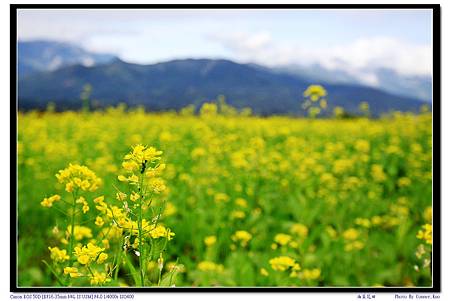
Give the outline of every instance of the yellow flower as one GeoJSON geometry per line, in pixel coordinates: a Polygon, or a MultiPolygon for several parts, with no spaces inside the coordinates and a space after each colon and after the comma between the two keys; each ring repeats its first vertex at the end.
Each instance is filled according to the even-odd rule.
{"type": "Polygon", "coordinates": [[[191,153],[191,157],[194,159],[200,158],[201,157],[205,155],[206,153],[205,149],[198,147],[194,149],[193,149],[191,153]]]}
{"type": "Polygon", "coordinates": [[[214,103],[204,103],[200,109],[200,116],[204,117],[215,116],[217,115],[218,109],[216,104],[214,103]]]}
{"type": "Polygon", "coordinates": [[[104,196],[100,196],[96,198],[92,201],[96,204],[100,205],[101,206],[105,206],[106,208],[106,203],[104,201],[104,196]]]}
{"type": "Polygon", "coordinates": [[[101,264],[108,258],[108,254],[104,253],[100,253],[102,254],[98,255],[97,263],[100,264],[101,264]]]}
{"type": "Polygon", "coordinates": [[[290,229],[290,231],[291,233],[303,238],[307,236],[308,234],[308,229],[305,225],[298,223],[297,224],[293,224],[290,229]]]}
{"type": "Polygon", "coordinates": [[[269,275],[268,271],[264,268],[261,268],[260,270],[260,274],[265,277],[269,276],[269,275]]]}
{"type": "Polygon", "coordinates": [[[280,233],[275,236],[274,241],[283,246],[288,244],[292,239],[293,238],[289,235],[281,233],[280,233]]]}
{"type": "Polygon", "coordinates": [[[68,192],[73,192],[74,188],[74,186],[73,182],[68,182],[67,184],[66,182],[65,190],[68,192]]]}
{"type": "Polygon", "coordinates": [[[120,201],[124,201],[127,197],[127,195],[125,193],[119,192],[117,193],[116,194],[116,199],[120,201]]]}
{"type": "Polygon", "coordinates": [[[139,177],[133,174],[134,175],[132,175],[126,179],[130,182],[135,183],[137,183],[139,181],[139,177]]]}
{"type": "Polygon", "coordinates": [[[160,178],[151,178],[149,182],[149,186],[151,187],[152,191],[158,194],[166,190],[166,186],[164,180],[163,180],[160,178]]]}
{"type": "MultiPolygon", "coordinates": [[[[75,225],[74,230],[74,236],[76,240],[81,240],[84,238],[92,238],[92,230],[89,228],[88,227],[75,225]]],[[[71,233],[71,226],[70,224],[67,228],[67,234],[70,235],[71,233]]]]}
{"type": "Polygon", "coordinates": [[[344,250],[347,252],[349,252],[353,250],[360,250],[364,247],[364,243],[358,240],[357,240],[349,242],[345,245],[344,250]]]}
{"type": "Polygon", "coordinates": [[[217,193],[214,197],[215,202],[227,202],[229,200],[229,196],[227,194],[223,193],[217,193]]]}
{"type": "Polygon", "coordinates": [[[238,230],[231,236],[232,240],[236,242],[240,242],[241,246],[244,247],[247,245],[250,240],[251,240],[252,236],[249,232],[242,230],[238,230]]]}
{"type": "Polygon", "coordinates": [[[76,200],[76,204],[77,203],[84,205],[82,207],[82,212],[85,214],[88,210],[89,212],[89,207],[87,202],[84,197],[80,197],[76,200]]]}
{"type": "MultiPolygon", "coordinates": [[[[110,248],[109,241],[108,239],[104,239],[103,238],[102,243],[105,248],[105,249],[109,249],[110,248]]],[[[110,232],[109,230],[108,232],[110,232]]]]}
{"type": "Polygon", "coordinates": [[[323,97],[327,95],[327,92],[323,86],[319,85],[311,85],[303,92],[303,96],[306,97],[310,97],[315,99],[315,101],[319,99],[321,97],[323,97]]]}
{"type": "Polygon", "coordinates": [[[421,239],[425,241],[426,243],[431,245],[432,243],[432,225],[430,224],[426,224],[422,226],[422,230],[419,230],[416,236],[419,239],[421,239]]]}
{"type": "MultiPolygon", "coordinates": [[[[125,161],[122,163],[122,167],[126,170],[131,172],[136,170],[140,167],[139,166],[136,162],[132,161],[125,161]]],[[[122,176],[119,180],[123,180],[124,176],[122,179],[122,176]]]]}
{"type": "Polygon", "coordinates": [[[88,276],[90,277],[90,284],[93,285],[102,285],[107,282],[111,280],[109,278],[108,280],[106,273],[100,273],[94,270],[93,275],[88,276]]]}
{"type": "Polygon", "coordinates": [[[212,235],[213,236],[207,236],[204,240],[205,245],[209,247],[215,244],[217,240],[216,236],[212,235]]]}
{"type": "Polygon", "coordinates": [[[353,163],[351,160],[347,159],[337,159],[333,164],[333,172],[337,174],[342,174],[348,171],[353,167],[353,163]]]}
{"type": "Polygon", "coordinates": [[[52,207],[54,202],[58,201],[62,198],[60,196],[56,194],[48,198],[44,198],[44,199],[40,204],[45,207],[52,207]]]}
{"type": "Polygon", "coordinates": [[[432,208],[431,206],[426,208],[423,214],[423,216],[426,222],[431,223],[432,219],[432,208]]]}
{"type": "Polygon", "coordinates": [[[64,183],[66,186],[66,191],[71,192],[76,188],[80,188],[84,191],[94,191],[98,188],[101,183],[101,179],[96,176],[94,172],[87,167],[76,164],[70,164],[67,168],[59,171],[56,175],[56,177],[60,183],[64,183]]]}
{"type": "MultiPolygon", "coordinates": [[[[163,152],[157,150],[153,147],[149,147],[138,144],[133,147],[131,152],[125,156],[123,161],[122,166],[126,171],[132,173],[135,171],[139,171],[141,174],[144,173],[147,168],[149,163],[153,163],[160,160],[160,156],[163,152]]],[[[130,180],[130,178],[127,179],[130,180]]]]}
{"type": "Polygon", "coordinates": [[[158,238],[166,238],[169,240],[171,240],[174,235],[175,237],[175,233],[171,231],[172,230],[166,228],[162,225],[157,225],[156,227],[152,229],[149,233],[150,236],[155,239],[158,238]]]}
{"type": "Polygon", "coordinates": [[[295,268],[296,270],[300,270],[300,266],[295,262],[295,260],[290,257],[286,256],[278,256],[280,257],[276,257],[269,260],[269,263],[274,270],[277,271],[284,271],[288,269],[289,268],[295,268]]]}
{"type": "Polygon", "coordinates": [[[49,251],[50,249],[51,256],[50,254],[51,259],[55,261],[56,262],[63,262],[69,259],[70,258],[66,250],[61,250],[57,247],[48,247],[49,251]]]}
{"type": "Polygon", "coordinates": [[[371,219],[371,223],[374,225],[379,225],[381,224],[383,220],[382,217],[378,216],[373,216],[371,219]]]}
{"type": "Polygon", "coordinates": [[[240,210],[235,210],[230,213],[232,214],[230,214],[233,219],[241,219],[245,218],[245,212],[244,212],[240,210]]]}
{"type": "Polygon", "coordinates": [[[373,178],[376,182],[381,182],[385,181],[387,177],[383,170],[383,168],[381,165],[375,164],[371,166],[371,174],[373,178]]]}
{"type": "Polygon", "coordinates": [[[169,202],[167,202],[163,213],[163,216],[169,216],[174,215],[177,211],[177,209],[173,203],[169,202]]]}
{"type": "Polygon", "coordinates": [[[130,196],[130,200],[134,202],[140,198],[140,195],[133,191],[130,196]]]}
{"type": "Polygon", "coordinates": [[[369,152],[370,148],[370,143],[366,140],[364,140],[360,139],[356,141],[355,145],[355,149],[360,152],[365,153],[369,152]]]}
{"type": "Polygon", "coordinates": [[[355,228],[351,228],[344,231],[342,235],[343,235],[344,239],[349,240],[355,240],[359,237],[359,233],[358,230],[354,229],[355,228]]]}
{"type": "Polygon", "coordinates": [[[104,221],[102,217],[98,216],[97,215],[95,222],[96,225],[100,227],[104,225],[104,221]]]}
{"type": "Polygon", "coordinates": [[[319,278],[321,273],[321,270],[317,268],[313,269],[305,269],[302,273],[301,275],[302,279],[309,280],[315,280],[319,278]]]}
{"type": "MultiPolygon", "coordinates": [[[[100,259],[100,256],[105,249],[106,248],[101,248],[91,243],[89,243],[85,246],[81,247],[77,246],[74,248],[74,252],[77,258],[78,262],[84,265],[86,265],[93,261],[97,259],[98,255],[100,259]]],[[[105,253],[106,257],[103,255],[102,259],[104,260],[108,257],[105,253]]]]}
{"type": "Polygon", "coordinates": [[[289,244],[290,247],[294,248],[298,248],[299,246],[299,244],[297,242],[293,241],[292,240],[289,244]]]}
{"type": "Polygon", "coordinates": [[[75,267],[65,267],[64,269],[64,273],[65,275],[69,274],[71,278],[76,278],[82,276],[82,274],[77,271],[79,270],[75,267]]]}
{"type": "Polygon", "coordinates": [[[222,272],[224,267],[222,266],[224,265],[217,264],[213,262],[209,261],[203,261],[199,263],[197,267],[200,271],[209,272],[222,272]]]}
{"type": "Polygon", "coordinates": [[[126,182],[127,180],[127,178],[125,176],[121,175],[119,175],[118,178],[118,180],[122,182],[126,182]]]}
{"type": "Polygon", "coordinates": [[[166,164],[162,163],[157,166],[158,167],[152,168],[148,168],[148,169],[145,174],[147,178],[150,178],[160,176],[165,169],[166,168],[166,164]]]}
{"type": "Polygon", "coordinates": [[[358,225],[362,226],[366,228],[370,228],[371,224],[370,220],[366,218],[356,218],[355,220],[355,224],[358,225]]]}
{"type": "Polygon", "coordinates": [[[235,200],[235,204],[241,207],[246,208],[248,205],[246,200],[242,198],[238,198],[235,200]]]}
{"type": "Polygon", "coordinates": [[[407,177],[403,177],[398,179],[398,186],[401,187],[406,187],[411,185],[411,180],[407,177]]]}

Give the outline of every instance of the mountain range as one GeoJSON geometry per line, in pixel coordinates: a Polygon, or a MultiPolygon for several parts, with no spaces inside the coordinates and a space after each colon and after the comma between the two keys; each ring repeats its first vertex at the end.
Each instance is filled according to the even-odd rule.
{"type": "Polygon", "coordinates": [[[76,64],[81,64],[87,66],[109,62],[115,59],[117,57],[111,54],[97,53],[90,52],[78,46],[69,43],[43,40],[37,40],[33,41],[18,41],[18,73],[20,78],[37,72],[52,71],[65,66],[76,64]]]}
{"type": "Polygon", "coordinates": [[[346,82],[327,80],[313,77],[307,73],[285,71],[252,64],[241,64],[227,60],[195,59],[176,60],[148,65],[133,64],[125,62],[112,55],[93,54],[75,46],[73,50],[68,49],[71,45],[59,45],[53,50],[37,51],[31,56],[30,43],[25,48],[19,44],[19,79],[18,83],[19,99],[19,109],[44,109],[49,101],[54,101],[58,110],[80,108],[80,94],[84,86],[89,83],[92,87],[92,102],[95,107],[103,107],[123,102],[131,106],[142,105],[148,109],[156,111],[180,109],[191,103],[199,107],[202,103],[216,99],[218,95],[225,95],[227,102],[237,108],[250,107],[255,113],[263,115],[280,114],[304,114],[301,109],[302,93],[310,84],[322,84],[328,91],[329,112],[336,106],[342,106],[348,113],[357,112],[360,102],[365,101],[369,103],[372,114],[377,115],[394,110],[407,111],[418,111],[424,103],[425,98],[403,96],[364,85],[350,80],[346,82]],[[56,48],[63,49],[64,55],[55,50],[56,48]],[[53,58],[49,53],[54,53],[58,59],[53,58]],[[45,55],[45,59],[39,58],[45,55]]]}
{"type": "Polygon", "coordinates": [[[332,70],[325,68],[318,64],[314,64],[306,66],[295,65],[289,66],[282,66],[274,68],[274,70],[296,76],[308,77],[312,80],[323,82],[341,84],[356,84],[366,85],[386,91],[391,93],[410,97],[423,99],[431,103],[432,95],[432,80],[430,76],[420,75],[401,75],[392,69],[384,68],[378,68],[374,70],[366,70],[366,74],[370,74],[375,79],[375,83],[371,83],[345,70],[340,69],[332,70]]]}

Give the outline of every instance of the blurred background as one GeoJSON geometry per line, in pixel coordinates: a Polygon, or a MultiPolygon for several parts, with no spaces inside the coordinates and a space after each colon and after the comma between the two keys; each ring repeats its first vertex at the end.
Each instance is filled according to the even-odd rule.
{"type": "Polygon", "coordinates": [[[423,104],[431,105],[432,69],[432,10],[348,10],[344,9],[334,10],[269,9],[261,10],[242,9],[216,10],[206,9],[72,10],[19,9],[18,14],[18,76],[19,110],[45,109],[51,101],[58,111],[81,108],[80,96],[88,84],[93,110],[124,102],[130,106],[143,106],[150,111],[178,110],[189,105],[194,105],[198,111],[202,104],[223,95],[228,103],[237,108],[250,107],[255,114],[264,115],[281,114],[300,115],[305,113],[299,104],[304,90],[311,84],[320,84],[327,88],[330,115],[334,107],[341,107],[347,112],[357,112],[360,102],[367,102],[374,116],[395,110],[417,112],[423,104]]]}

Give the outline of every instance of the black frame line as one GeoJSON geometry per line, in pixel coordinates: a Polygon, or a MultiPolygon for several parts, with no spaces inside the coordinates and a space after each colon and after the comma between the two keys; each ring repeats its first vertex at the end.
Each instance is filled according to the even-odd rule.
{"type": "Polygon", "coordinates": [[[10,291],[18,293],[34,292],[65,293],[130,293],[189,292],[193,293],[204,292],[226,292],[230,293],[255,292],[273,292],[338,293],[437,293],[441,292],[441,114],[441,16],[439,4],[171,4],[151,4],[147,5],[139,4],[10,4],[10,91],[11,95],[10,104],[10,206],[10,291]],[[19,9],[155,9],[230,9],[234,10],[243,9],[385,9],[431,9],[433,18],[432,28],[433,32],[432,116],[433,126],[432,138],[433,142],[433,178],[432,182],[433,188],[433,244],[432,273],[432,286],[428,287],[173,287],[169,288],[143,287],[19,287],[17,282],[18,256],[17,250],[18,232],[18,225],[17,156],[17,126],[18,122],[17,77],[17,13],[19,9]]]}

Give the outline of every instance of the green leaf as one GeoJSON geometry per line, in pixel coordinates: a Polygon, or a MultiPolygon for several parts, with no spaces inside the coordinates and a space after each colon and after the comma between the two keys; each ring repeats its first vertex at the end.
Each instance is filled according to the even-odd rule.
{"type": "Polygon", "coordinates": [[[129,254],[125,254],[124,258],[125,258],[127,266],[132,276],[136,286],[140,286],[140,282],[139,273],[135,268],[128,255],[129,254]]]}

